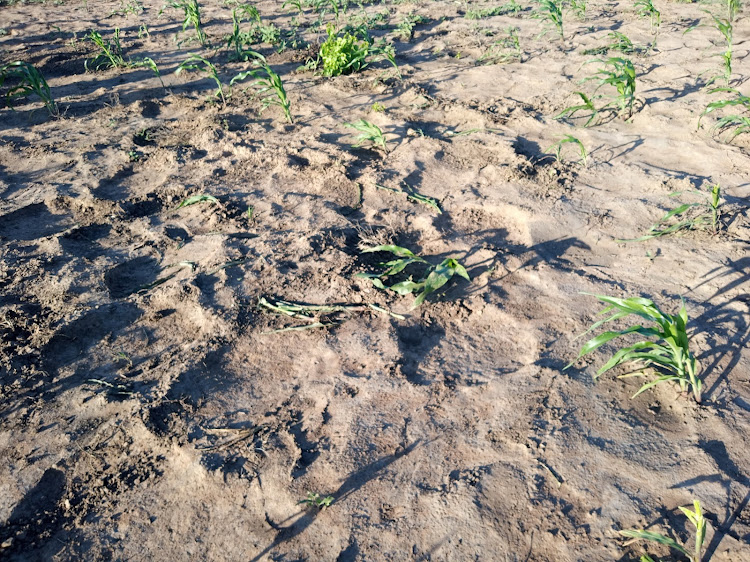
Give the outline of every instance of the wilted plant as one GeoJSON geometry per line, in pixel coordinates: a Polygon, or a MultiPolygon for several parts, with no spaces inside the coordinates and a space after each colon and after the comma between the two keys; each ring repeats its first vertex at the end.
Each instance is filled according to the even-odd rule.
{"type": "Polygon", "coordinates": [[[198,41],[204,47],[207,43],[207,37],[203,29],[201,19],[200,7],[197,0],[168,0],[164,8],[169,7],[182,10],[184,14],[184,18],[182,30],[185,31],[191,26],[195,29],[198,41]]]}
{"type": "Polygon", "coordinates": [[[653,376],[655,379],[642,385],[633,398],[652,387],[663,382],[677,382],[682,392],[692,390],[696,402],[700,403],[702,382],[697,373],[698,363],[689,348],[689,338],[687,334],[688,319],[684,301],[678,314],[673,316],[662,312],[652,301],[644,298],[630,298],[622,299],[599,295],[592,295],[608,305],[598,315],[603,315],[616,311],[610,316],[594,323],[583,335],[587,334],[602,325],[632,315],[637,315],[655,325],[646,329],[640,325],[635,325],[619,331],[607,331],[589,340],[581,349],[576,359],[564,368],[569,368],[579,359],[618,337],[632,334],[641,336],[642,340],[619,350],[595,373],[595,379],[611,369],[623,363],[636,362],[642,365],[636,370],[619,377],[623,378],[637,376],[653,376]]]}
{"type": "Polygon", "coordinates": [[[587,153],[584,144],[577,138],[571,135],[566,135],[561,139],[559,140],[548,148],[547,148],[545,152],[549,152],[550,150],[554,150],[555,155],[557,162],[562,162],[561,152],[563,144],[575,144],[579,149],[583,164],[585,167],[587,164],[587,153]]]}
{"type": "MultiPolygon", "coordinates": [[[[701,562],[702,558],[702,553],[707,527],[707,523],[703,513],[701,505],[698,500],[693,500],[694,511],[680,505],[679,508],[687,517],[690,522],[695,528],[696,533],[694,546],[692,554],[683,546],[678,543],[673,539],[662,534],[643,530],[628,530],[620,531],[621,535],[632,539],[624,544],[629,545],[639,540],[643,540],[655,542],[673,549],[687,556],[690,562],[701,562]]],[[[648,554],[641,557],[642,562],[655,562],[648,554]]]]}
{"type": "Polygon", "coordinates": [[[381,129],[376,125],[361,118],[359,121],[352,123],[345,123],[344,126],[355,130],[359,132],[356,138],[357,142],[353,145],[355,148],[361,146],[367,142],[375,146],[382,148],[384,152],[388,153],[387,141],[381,129]]]}
{"type": "MultiPolygon", "coordinates": [[[[668,211],[658,222],[651,226],[648,232],[643,236],[630,240],[617,240],[621,242],[635,242],[648,240],[653,238],[688,230],[694,230],[708,227],[712,234],[717,234],[720,228],[720,209],[721,201],[720,186],[718,184],[711,186],[710,194],[700,191],[689,192],[707,197],[706,201],[699,203],[686,203],[668,211]]],[[[679,196],[682,192],[670,193],[670,196],[679,196]]]]}
{"type": "Polygon", "coordinates": [[[230,82],[230,87],[235,83],[244,80],[250,76],[256,79],[249,85],[256,88],[256,94],[261,100],[261,112],[271,106],[277,106],[281,108],[287,121],[292,124],[293,120],[290,109],[290,102],[288,98],[282,81],[280,77],[267,63],[266,59],[261,54],[254,52],[245,52],[246,55],[250,53],[260,61],[260,68],[243,72],[234,77],[230,82]]]}
{"type": "MultiPolygon", "coordinates": [[[[727,142],[729,142],[742,133],[750,132],[750,116],[746,115],[732,114],[721,118],[717,122],[712,128],[720,132],[726,130],[732,130],[727,142]]],[[[716,110],[728,107],[740,107],[750,111],[750,97],[745,96],[735,89],[731,88],[718,88],[713,90],[709,93],[724,92],[735,93],[735,99],[723,100],[710,103],[702,113],[699,119],[698,126],[700,127],[701,120],[706,115],[716,110]]]]}
{"type": "Polygon", "coordinates": [[[539,6],[532,14],[532,18],[546,20],[547,27],[540,35],[544,35],[552,29],[556,30],[559,35],[561,40],[564,40],[563,25],[563,7],[562,0],[538,0],[539,6]]]}
{"type": "Polygon", "coordinates": [[[651,0],[636,0],[634,4],[636,12],[639,17],[650,19],[652,33],[658,33],[661,22],[661,16],[660,11],[656,8],[651,0]]]}
{"type": "Polygon", "coordinates": [[[381,245],[365,249],[361,253],[388,252],[394,255],[397,259],[379,264],[384,270],[379,273],[360,273],[355,277],[370,279],[374,286],[380,289],[389,289],[401,295],[416,293],[418,294],[412,308],[420,306],[428,295],[443,287],[456,274],[470,282],[471,280],[465,268],[456,260],[452,258],[447,258],[437,265],[432,264],[403,247],[392,245],[381,245]],[[422,272],[418,281],[413,281],[413,274],[406,279],[389,286],[385,285],[383,279],[403,274],[405,269],[415,264],[422,267],[422,272]]]}
{"type": "Polygon", "coordinates": [[[477,61],[483,64],[499,64],[508,63],[514,61],[522,62],[522,53],[518,34],[519,28],[510,26],[507,30],[507,36],[496,41],[493,44],[485,53],[481,55],[477,61]]]}
{"type": "Polygon", "coordinates": [[[5,84],[6,80],[10,79],[17,82],[11,86],[6,94],[6,102],[10,108],[12,106],[11,101],[15,98],[33,93],[42,99],[48,112],[53,116],[58,115],[58,108],[52,97],[49,86],[41,73],[33,66],[25,62],[19,61],[15,61],[0,66],[0,89],[5,84]]]}
{"type": "Polygon", "coordinates": [[[607,46],[607,51],[617,51],[626,54],[631,54],[635,52],[636,48],[630,39],[622,33],[617,31],[613,31],[608,34],[611,42],[607,46]]]}
{"type": "Polygon", "coordinates": [[[177,75],[186,70],[191,71],[201,71],[207,74],[217,84],[217,90],[215,95],[221,99],[223,105],[227,104],[224,94],[223,86],[218,76],[217,68],[211,62],[197,54],[191,54],[188,58],[179,65],[175,72],[177,75]]]}

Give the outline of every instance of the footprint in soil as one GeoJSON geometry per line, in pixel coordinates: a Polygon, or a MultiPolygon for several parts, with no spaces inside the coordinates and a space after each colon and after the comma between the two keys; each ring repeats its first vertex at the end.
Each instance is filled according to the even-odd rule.
{"type": "Polygon", "coordinates": [[[159,265],[155,258],[146,256],[142,256],[113,267],[105,274],[105,284],[109,291],[112,298],[123,298],[137,291],[141,288],[148,285],[156,280],[159,270],[159,265]]]}
{"type": "Polygon", "coordinates": [[[6,524],[0,532],[0,542],[11,540],[9,547],[2,550],[3,560],[36,560],[51,559],[61,550],[65,543],[59,535],[66,520],[59,505],[66,491],[66,480],[64,472],[56,468],[48,468],[39,481],[14,508],[6,524]]]}
{"type": "Polygon", "coordinates": [[[433,381],[419,372],[421,365],[426,357],[445,335],[444,329],[437,324],[424,325],[419,324],[408,326],[401,326],[396,328],[401,358],[399,362],[402,372],[410,383],[417,385],[429,385],[433,381]]]}
{"type": "Polygon", "coordinates": [[[119,170],[110,178],[104,178],[100,180],[96,188],[91,191],[98,198],[113,201],[120,201],[126,198],[126,187],[122,184],[129,178],[134,175],[135,171],[132,165],[127,165],[119,170]]]}
{"type": "Polygon", "coordinates": [[[29,205],[0,217],[0,237],[21,241],[29,241],[53,235],[62,231],[68,226],[69,221],[67,215],[56,215],[50,212],[46,205],[42,203],[29,205]]]}
{"type": "Polygon", "coordinates": [[[142,314],[141,309],[132,303],[124,302],[118,302],[92,309],[77,319],[59,329],[41,350],[41,355],[46,369],[52,371],[74,362],[85,354],[88,350],[111,334],[117,333],[133,324],[142,314]]]}
{"type": "Polygon", "coordinates": [[[300,455],[294,467],[292,474],[293,479],[299,478],[305,474],[310,466],[320,456],[319,443],[311,440],[309,437],[309,431],[303,429],[302,412],[296,412],[294,416],[297,420],[297,422],[289,426],[289,430],[293,437],[296,444],[300,451],[300,455]]]}

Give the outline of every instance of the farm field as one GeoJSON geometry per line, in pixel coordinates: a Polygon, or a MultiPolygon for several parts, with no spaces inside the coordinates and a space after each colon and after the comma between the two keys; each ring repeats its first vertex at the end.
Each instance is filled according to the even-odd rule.
{"type": "Polygon", "coordinates": [[[0,560],[245,560],[750,561],[750,97],[750,15],[737,2],[615,1],[275,1],[28,1],[0,1],[0,549],[0,560]],[[640,365],[626,360],[594,378],[620,348],[651,339],[651,367],[625,378],[640,365]],[[641,312],[648,298],[670,339],[644,316],[628,315],[594,327],[606,305],[596,294],[641,312]],[[668,536],[686,551],[620,533],[643,529],[668,536]],[[707,529],[695,555],[696,530],[680,506],[704,515],[707,529]],[[583,346],[601,333],[640,325],[640,330],[583,346]],[[632,395],[660,375],[673,377],[632,395]]]}

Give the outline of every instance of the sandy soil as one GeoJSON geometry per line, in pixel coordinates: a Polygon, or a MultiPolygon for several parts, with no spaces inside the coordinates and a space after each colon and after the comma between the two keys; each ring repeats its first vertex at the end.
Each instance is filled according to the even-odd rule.
{"type": "MultiPolygon", "coordinates": [[[[211,96],[215,85],[197,73],[173,74],[191,51],[212,59],[224,84],[249,64],[231,61],[221,39],[231,31],[230,9],[216,1],[201,3],[211,48],[175,41],[181,14],[149,0],[140,14],[118,14],[120,1],[0,4],[0,62],[29,61],[46,76],[62,116],[51,119],[34,95],[0,111],[0,524],[0,558],[11,560],[638,560],[645,545],[625,546],[617,531],[646,526],[688,544],[693,534],[677,507],[700,499],[710,523],[705,560],[750,561],[750,301],[749,134],[726,143],[699,114],[716,98],[704,85],[719,66],[720,34],[709,25],[683,33],[725,5],[656,2],[663,20],[655,48],[633,55],[639,89],[632,119],[603,114],[600,124],[585,129],[585,115],[561,122],[554,117],[593,85],[579,82],[598,67],[584,51],[604,44],[613,29],[645,47],[655,38],[629,2],[590,1],[585,22],[566,11],[564,42],[544,29],[526,1],[520,14],[471,20],[464,13],[493,4],[441,0],[366,4],[366,16],[384,13],[372,34],[394,44],[401,80],[384,61],[354,75],[329,78],[298,70],[326,36],[310,8],[299,18],[299,49],[256,45],[285,82],[296,123],[287,125],[275,106],[258,115],[259,102],[237,86],[224,106],[211,96]],[[613,348],[603,349],[565,371],[600,305],[582,292],[651,298],[667,312],[676,312],[684,296],[705,384],[702,405],[664,384],[631,400],[638,380],[591,376],[613,348]],[[401,244],[434,261],[453,256],[466,266],[472,281],[451,282],[415,310],[412,297],[379,290],[354,274],[371,270],[384,256],[359,252],[379,242],[401,244]],[[705,189],[714,182],[723,187],[723,228],[717,236],[703,230],[634,244],[616,240],[640,236],[676,203],[670,192],[705,189]],[[95,50],[84,34],[93,27],[109,38],[119,26],[126,58],[152,57],[160,67],[165,86],[146,68],[84,70],[95,50]],[[357,304],[351,311],[320,315],[332,327],[267,334],[304,323],[257,309],[259,297],[312,304],[357,304]],[[510,25],[518,27],[523,60],[486,66],[478,61],[510,25]],[[364,117],[386,131],[391,152],[352,147],[353,132],[342,125],[364,117]],[[568,133],[582,140],[590,155],[587,168],[569,144],[558,163],[547,148],[568,133]],[[439,201],[443,214],[394,192],[405,184],[439,201]],[[425,16],[408,42],[395,28],[410,13],[425,16]],[[322,511],[300,504],[310,491],[334,498],[322,511]],[[177,207],[195,193],[213,195],[219,202],[177,207]],[[370,303],[396,313],[401,319],[369,308],[370,303]]],[[[734,85],[747,94],[749,18],[741,13],[735,23],[734,85]]],[[[292,30],[294,10],[266,0],[256,4],[265,23],[292,30]]],[[[352,5],[340,23],[362,19],[363,10],[352,5]]],[[[664,548],[647,547],[653,555],[676,561],[664,548]]]]}

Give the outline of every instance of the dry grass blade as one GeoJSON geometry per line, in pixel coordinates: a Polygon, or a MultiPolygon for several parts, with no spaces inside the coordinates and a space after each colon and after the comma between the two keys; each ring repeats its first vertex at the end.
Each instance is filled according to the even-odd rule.
{"type": "Polygon", "coordinates": [[[291,302],[263,297],[258,298],[257,308],[288,317],[308,321],[308,324],[286,327],[264,332],[262,334],[271,334],[320,328],[326,328],[341,324],[345,318],[336,318],[327,315],[339,313],[349,316],[354,312],[366,311],[368,309],[399,319],[404,319],[404,317],[372,304],[366,305],[315,305],[291,302]]]}

